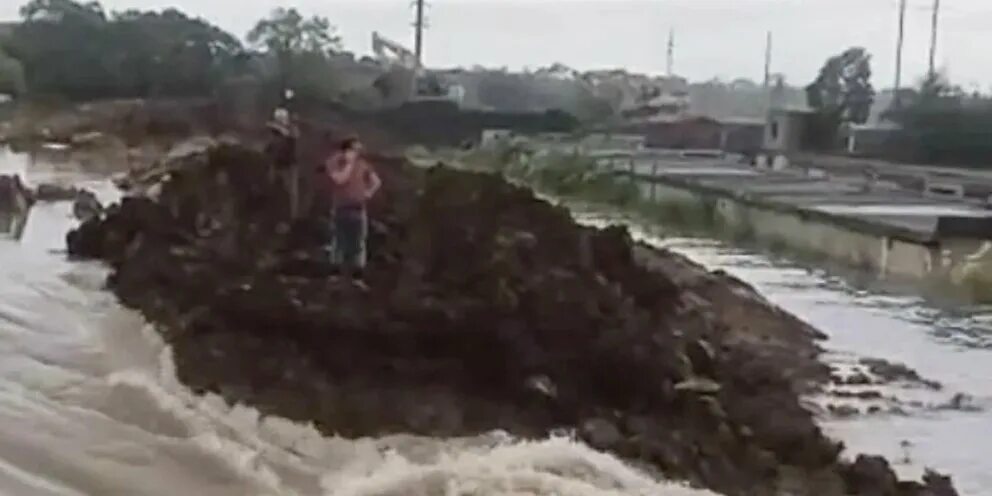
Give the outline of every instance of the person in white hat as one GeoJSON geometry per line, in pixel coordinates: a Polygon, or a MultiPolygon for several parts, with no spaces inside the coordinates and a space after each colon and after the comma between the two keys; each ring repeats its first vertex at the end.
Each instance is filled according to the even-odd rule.
{"type": "Polygon", "coordinates": [[[273,161],[274,167],[273,172],[281,179],[289,197],[289,211],[291,218],[296,218],[299,213],[299,170],[297,156],[297,142],[298,132],[287,109],[283,108],[278,108],[274,111],[272,120],[267,124],[272,135],[266,151],[273,161]]]}

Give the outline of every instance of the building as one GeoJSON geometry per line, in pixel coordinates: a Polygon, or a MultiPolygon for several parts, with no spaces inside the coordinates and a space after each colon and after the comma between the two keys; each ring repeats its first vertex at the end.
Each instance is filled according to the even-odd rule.
{"type": "Polygon", "coordinates": [[[769,116],[765,127],[764,138],[764,150],[772,154],[787,154],[796,152],[801,150],[805,141],[804,137],[809,125],[809,121],[813,112],[807,109],[774,109],[769,112],[769,116]]]}
{"type": "Polygon", "coordinates": [[[876,124],[868,124],[860,125],[854,124],[846,126],[842,130],[842,135],[847,153],[852,155],[873,157],[891,155],[898,143],[897,139],[902,127],[897,124],[886,121],[882,121],[876,124]]]}
{"type": "Polygon", "coordinates": [[[763,148],[765,132],[766,120],[757,118],[726,118],[719,121],[722,126],[722,133],[720,149],[726,152],[753,155],[757,153],[763,148]]]}

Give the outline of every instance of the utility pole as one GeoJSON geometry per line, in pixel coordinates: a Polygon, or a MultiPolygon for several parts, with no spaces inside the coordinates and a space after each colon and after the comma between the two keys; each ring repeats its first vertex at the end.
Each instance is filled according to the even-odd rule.
{"type": "Polygon", "coordinates": [[[902,72],[903,52],[905,28],[905,18],[907,6],[907,0],[900,0],[898,18],[898,29],[896,53],[896,60],[894,88],[894,98],[893,103],[895,108],[901,108],[902,72]]]}
{"type": "Polygon", "coordinates": [[[934,0],[931,25],[931,41],[929,57],[929,72],[928,74],[931,79],[935,77],[936,73],[936,52],[938,36],[938,27],[940,4],[940,0],[934,0]]]}
{"type": "Polygon", "coordinates": [[[907,4],[907,0],[900,0],[898,22],[898,31],[897,40],[896,59],[895,78],[894,89],[896,106],[900,104],[899,97],[901,89],[902,67],[904,39],[905,27],[905,19],[907,4]]]}
{"type": "Polygon", "coordinates": [[[670,29],[667,50],[667,75],[670,79],[673,75],[674,65],[674,50],[675,46],[674,35],[674,29],[670,29]]]}
{"type": "Polygon", "coordinates": [[[764,69],[764,86],[767,90],[771,83],[771,73],[772,51],[773,36],[771,31],[767,31],[764,69]]]}
{"type": "Polygon", "coordinates": [[[418,68],[422,66],[423,46],[423,32],[425,28],[425,0],[415,0],[416,15],[414,24],[415,30],[415,55],[418,68]]]}

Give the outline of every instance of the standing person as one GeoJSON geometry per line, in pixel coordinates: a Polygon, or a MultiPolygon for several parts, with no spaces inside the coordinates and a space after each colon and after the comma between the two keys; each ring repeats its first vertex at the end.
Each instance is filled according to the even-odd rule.
{"type": "Polygon", "coordinates": [[[286,189],[289,199],[289,209],[290,217],[294,219],[298,216],[299,204],[299,172],[297,164],[297,140],[298,132],[287,109],[278,107],[274,112],[272,121],[268,125],[272,135],[266,151],[273,161],[274,167],[270,179],[275,180],[277,176],[286,189]]]}
{"type": "Polygon", "coordinates": [[[367,202],[374,196],[381,186],[381,180],[370,164],[363,156],[363,146],[357,138],[351,137],[342,141],[337,152],[326,163],[327,173],[331,183],[333,231],[332,261],[361,288],[368,289],[363,280],[363,273],[366,261],[366,243],[368,227],[367,202]]]}

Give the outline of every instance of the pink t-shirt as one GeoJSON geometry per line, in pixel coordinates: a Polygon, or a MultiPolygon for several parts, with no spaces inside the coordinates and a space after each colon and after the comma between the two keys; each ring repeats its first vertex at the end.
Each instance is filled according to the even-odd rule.
{"type": "Polygon", "coordinates": [[[350,175],[341,182],[336,182],[331,173],[343,169],[346,165],[344,154],[338,153],[327,160],[327,173],[330,184],[333,204],[335,208],[349,206],[363,206],[367,200],[367,193],[372,186],[374,171],[371,166],[366,160],[359,158],[352,170],[350,175]]]}

